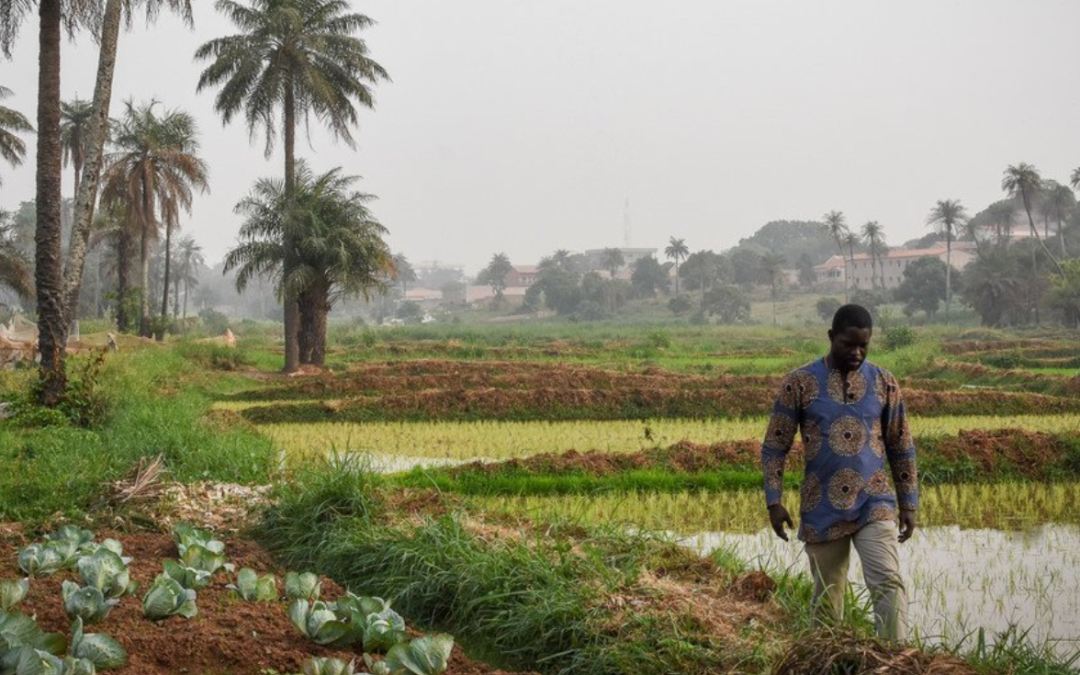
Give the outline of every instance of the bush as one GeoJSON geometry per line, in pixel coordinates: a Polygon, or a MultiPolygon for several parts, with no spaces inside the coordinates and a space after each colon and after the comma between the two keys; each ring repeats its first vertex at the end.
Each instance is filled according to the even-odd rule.
{"type": "Polygon", "coordinates": [[[211,335],[220,335],[225,333],[229,326],[229,318],[224,314],[213,309],[208,308],[200,311],[199,316],[206,328],[211,335]]]}
{"type": "Polygon", "coordinates": [[[896,325],[887,330],[884,335],[883,342],[885,349],[890,351],[901,348],[913,345],[916,341],[916,334],[910,326],[906,325],[896,325]]]}
{"type": "Polygon", "coordinates": [[[692,309],[693,303],[688,294],[681,294],[670,299],[668,303],[668,307],[674,314],[679,315],[687,313],[692,309]]]}
{"type": "Polygon", "coordinates": [[[823,321],[831,322],[836,312],[843,304],[838,299],[830,297],[821,297],[816,304],[816,311],[823,321]]]}

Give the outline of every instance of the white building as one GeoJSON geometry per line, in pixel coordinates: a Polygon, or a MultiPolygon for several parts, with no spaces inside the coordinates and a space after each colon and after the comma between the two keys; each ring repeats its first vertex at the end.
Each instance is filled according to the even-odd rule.
{"type": "MultiPolygon", "coordinates": [[[[845,256],[835,255],[825,262],[814,267],[815,280],[818,285],[825,288],[843,289],[849,287],[848,279],[850,274],[855,289],[872,290],[876,287],[874,279],[877,278],[879,285],[883,275],[886,289],[896,289],[904,280],[904,270],[914,261],[924,257],[934,257],[946,262],[947,254],[946,245],[942,243],[932,248],[924,249],[891,249],[874,263],[869,253],[856,253],[851,261],[845,256]]],[[[952,242],[951,265],[958,270],[962,270],[976,257],[972,242],[952,242]]]]}

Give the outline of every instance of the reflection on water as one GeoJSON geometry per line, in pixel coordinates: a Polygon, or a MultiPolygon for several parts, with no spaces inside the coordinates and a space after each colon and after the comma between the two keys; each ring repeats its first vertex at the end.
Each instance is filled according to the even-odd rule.
{"type": "MultiPolygon", "coordinates": [[[[1059,653],[1067,656],[1080,650],[1080,527],[1069,525],[1047,525],[1025,531],[965,530],[955,527],[935,527],[918,530],[915,537],[901,547],[901,566],[908,586],[911,629],[927,640],[953,643],[981,627],[993,636],[1014,626],[1030,630],[1029,639],[1037,644],[1052,642],[1059,653]]],[[[787,570],[809,573],[806,558],[799,543],[781,541],[769,530],[751,534],[704,532],[686,538],[683,542],[702,553],[721,547],[729,548],[756,566],[772,571],[787,570]]],[[[858,590],[863,591],[861,566],[853,549],[851,579],[858,590]]]]}

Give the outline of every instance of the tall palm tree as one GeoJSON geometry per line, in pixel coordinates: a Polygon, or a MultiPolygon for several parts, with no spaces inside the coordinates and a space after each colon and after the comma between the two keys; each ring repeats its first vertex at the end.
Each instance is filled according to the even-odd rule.
{"type": "Polygon", "coordinates": [[[848,231],[843,235],[842,242],[847,247],[848,255],[848,263],[852,272],[851,277],[851,286],[852,290],[856,290],[854,253],[854,249],[860,242],[859,236],[854,232],[848,231]]]}
{"type": "MultiPolygon", "coordinates": [[[[1056,258],[1051,254],[1044,241],[1040,237],[1032,215],[1031,202],[1040,191],[1042,186],[1042,180],[1035,166],[1025,163],[1020,164],[1008,166],[1004,173],[1002,183],[1002,189],[1013,197],[1019,196],[1022,202],[1028,218],[1030,230],[1033,237],[1054,265],[1061,278],[1065,279],[1065,274],[1056,258]]],[[[1035,253],[1033,248],[1032,253],[1033,267],[1035,264],[1035,253]]]]}
{"type": "Polygon", "coordinates": [[[946,272],[945,320],[947,326],[950,320],[951,288],[951,246],[954,235],[958,228],[968,220],[966,211],[958,200],[938,200],[935,206],[931,211],[927,219],[927,224],[937,228],[945,234],[947,247],[946,272]]]}
{"type": "Polygon", "coordinates": [[[1004,246],[1011,240],[1015,211],[1015,206],[1012,200],[1004,200],[994,203],[990,208],[990,216],[996,231],[997,243],[999,247],[1004,246]]]}
{"type": "Polygon", "coordinates": [[[258,181],[250,194],[235,209],[246,218],[240,232],[241,243],[226,254],[225,271],[237,269],[236,286],[241,292],[256,275],[272,277],[279,296],[291,293],[323,311],[308,313],[300,336],[306,363],[323,365],[326,337],[326,314],[339,297],[359,294],[367,297],[372,288],[384,290],[393,272],[393,259],[381,236],[387,231],[371,215],[366,206],[371,197],[350,189],[357,177],[343,176],[338,168],[318,176],[313,175],[303,162],[298,162],[294,193],[287,195],[283,181],[265,179],[258,181]],[[293,226],[290,219],[299,225],[300,236],[287,237],[293,226]],[[288,198],[293,200],[292,216],[285,215],[284,206],[288,198]],[[287,268],[284,262],[295,254],[297,264],[287,268]],[[295,244],[295,253],[286,250],[295,244]]]}
{"type": "Polygon", "coordinates": [[[861,232],[864,243],[868,246],[871,258],[872,285],[876,290],[878,287],[878,278],[875,274],[880,268],[881,288],[885,287],[884,269],[882,260],[884,245],[884,231],[881,225],[876,221],[868,221],[862,228],[861,232]]]}
{"type": "Polygon", "coordinates": [[[609,273],[611,279],[614,279],[617,273],[625,264],[625,259],[620,249],[616,248],[605,248],[602,253],[601,267],[609,273]]]}
{"type": "Polygon", "coordinates": [[[144,10],[148,24],[154,20],[163,8],[171,9],[181,16],[189,27],[193,26],[191,0],[140,0],[136,3],[131,0],[105,0],[103,16],[93,24],[101,31],[98,35],[99,55],[91,112],[85,131],[83,168],[76,181],[77,186],[73,221],[63,276],[66,323],[71,324],[76,318],[81,285],[95,219],[94,215],[103,163],[104,149],[109,130],[109,117],[121,22],[126,10],[128,26],[132,24],[132,16],[137,4],[144,10]]]}
{"type": "Polygon", "coordinates": [[[177,226],[180,210],[190,212],[194,188],[204,192],[208,189],[206,164],[198,156],[197,129],[192,115],[178,110],[168,110],[160,117],[154,111],[156,101],[138,107],[129,101],[126,105],[124,116],[117,125],[113,142],[116,149],[107,156],[104,176],[103,201],[126,202],[128,218],[132,227],[139,232],[142,275],[142,291],[140,299],[140,334],[150,336],[149,284],[150,242],[158,236],[159,215],[165,226],[166,244],[164,291],[161,316],[166,316],[169,279],[169,258],[172,230],[177,226]]]}
{"type": "Polygon", "coordinates": [[[848,232],[843,213],[839,211],[834,210],[827,213],[823,216],[824,225],[827,232],[833,239],[837,245],[842,257],[845,262],[845,291],[847,296],[850,285],[853,281],[852,276],[848,270],[848,264],[844,249],[844,240],[848,232]]]}
{"type": "Polygon", "coordinates": [[[86,137],[93,110],[92,102],[76,98],[71,101],[61,102],[61,139],[63,154],[63,163],[66,167],[70,162],[73,166],[74,176],[74,195],[78,196],[81,174],[85,157],[86,137]]]}
{"type": "MultiPolygon", "coordinates": [[[[196,51],[196,59],[212,61],[199,78],[198,89],[220,86],[214,105],[226,124],[242,110],[252,136],[261,127],[265,134],[265,152],[269,157],[281,126],[284,138],[284,186],[288,211],[296,178],[295,135],[299,120],[308,121],[312,114],[350,147],[355,147],[351,129],[358,123],[357,105],[373,109],[374,101],[370,85],[390,78],[384,68],[368,56],[367,45],[354,34],[373,24],[370,18],[358,13],[350,13],[348,0],[250,0],[250,6],[233,0],[218,0],[216,5],[242,32],[208,41],[196,51]]],[[[288,285],[283,299],[285,311],[285,372],[295,371],[299,364],[298,337],[300,310],[288,285]]],[[[291,257],[283,262],[288,269],[294,264],[291,257]]]]}
{"type": "Polygon", "coordinates": [[[10,58],[10,50],[23,19],[36,7],[38,16],[38,80],[35,194],[37,217],[35,232],[35,285],[37,300],[41,385],[38,391],[38,402],[49,407],[58,405],[66,389],[66,377],[63,358],[67,332],[65,324],[61,250],[61,197],[62,153],[60,141],[60,75],[62,31],[65,25],[70,33],[94,18],[97,3],[92,0],[22,0],[10,1],[0,3],[0,51],[10,58]]]}
{"type": "Polygon", "coordinates": [[[1047,181],[1043,206],[1047,215],[1053,217],[1056,223],[1059,242],[1059,252],[1063,257],[1066,255],[1064,234],[1065,222],[1077,207],[1077,201],[1073,192],[1068,186],[1059,184],[1055,181],[1047,181]]]}
{"type": "Polygon", "coordinates": [[[1070,177],[1070,184],[1072,188],[1080,190],[1080,166],[1079,168],[1074,169],[1070,177]]]}
{"type": "Polygon", "coordinates": [[[786,258],[781,254],[770,252],[761,257],[761,268],[764,279],[770,286],[771,290],[773,326],[777,325],[776,303],[778,295],[779,285],[783,282],[784,276],[783,269],[786,264],[786,258]]]}
{"type": "Polygon", "coordinates": [[[669,259],[674,260],[675,266],[675,295],[679,296],[679,270],[680,262],[689,255],[689,250],[684,239],[672,237],[669,240],[669,244],[665,249],[665,256],[669,259]]]}
{"type": "Polygon", "coordinates": [[[190,287],[198,285],[199,281],[196,271],[206,263],[203,254],[203,247],[199,244],[189,235],[180,239],[177,244],[177,257],[180,267],[178,278],[184,285],[182,319],[186,320],[186,316],[190,287]]]}
{"type": "Polygon", "coordinates": [[[402,297],[404,298],[407,293],[407,285],[412,282],[417,281],[417,275],[413,267],[404,254],[395,254],[393,257],[394,266],[397,280],[401,283],[402,289],[402,297]]]}
{"type": "MultiPolygon", "coordinates": [[[[19,133],[33,132],[33,128],[28,119],[20,113],[4,106],[0,106],[0,156],[13,166],[20,166],[25,156],[26,148],[24,141],[14,134],[19,133]]],[[[0,86],[0,100],[8,97],[12,94],[11,90],[0,86]]],[[[0,186],[2,186],[2,177],[0,177],[0,186]]]]}

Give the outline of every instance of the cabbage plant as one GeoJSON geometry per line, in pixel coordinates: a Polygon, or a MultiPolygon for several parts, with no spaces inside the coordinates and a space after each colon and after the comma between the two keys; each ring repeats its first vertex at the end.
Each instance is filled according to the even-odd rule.
{"type": "Polygon", "coordinates": [[[392,675],[439,675],[447,670],[448,662],[454,643],[452,635],[439,634],[415,639],[407,643],[401,643],[390,649],[384,662],[392,675]]]}
{"type": "Polygon", "coordinates": [[[77,549],[93,544],[93,532],[73,525],[66,525],[53,532],[46,535],[46,539],[50,541],[61,541],[73,543],[77,549]]]}
{"type": "Polygon", "coordinates": [[[375,596],[358,596],[348,591],[345,597],[340,598],[334,605],[334,609],[340,614],[358,614],[362,616],[381,612],[390,608],[391,603],[383,598],[375,596]]]}
{"type": "Polygon", "coordinates": [[[68,645],[63,635],[46,633],[40,629],[35,620],[18,612],[8,612],[0,611],[0,673],[14,673],[23,653],[28,650],[39,651],[55,655],[63,653],[68,645]]]}
{"type": "Polygon", "coordinates": [[[361,619],[359,615],[353,614],[352,619],[354,630],[359,630],[362,636],[364,650],[368,652],[385,652],[406,639],[406,628],[404,619],[392,609],[387,608],[381,612],[369,614],[361,619]]]}
{"type": "Polygon", "coordinates": [[[52,574],[64,569],[74,567],[79,557],[79,550],[77,541],[66,539],[59,539],[42,543],[34,543],[21,550],[18,555],[18,563],[21,570],[31,576],[43,576],[52,574]]]}
{"type": "Polygon", "coordinates": [[[11,610],[24,599],[28,593],[30,586],[29,579],[24,579],[20,580],[6,580],[0,581],[0,611],[7,612],[11,610]]]}
{"type": "Polygon", "coordinates": [[[85,586],[91,586],[101,591],[106,598],[118,598],[136,593],[136,585],[131,581],[130,574],[126,562],[115,550],[103,546],[97,548],[92,555],[81,557],[76,564],[76,568],[85,586]]]}
{"type": "Polygon", "coordinates": [[[68,652],[71,657],[88,661],[98,670],[105,670],[123,667],[127,662],[127,653],[116,640],[106,634],[85,634],[83,628],[83,622],[76,618],[72,625],[72,637],[68,652]]]}
{"type": "Polygon", "coordinates": [[[211,553],[224,555],[224,542],[214,539],[212,534],[208,531],[196,528],[190,524],[181,522],[174,526],[174,536],[176,540],[180,556],[183,557],[188,549],[193,546],[199,546],[211,553]]]}
{"type": "Polygon", "coordinates": [[[193,590],[201,590],[209,586],[211,579],[211,573],[186,566],[174,560],[163,560],[164,575],[179,583],[183,588],[193,590]]]}
{"type": "Polygon", "coordinates": [[[287,572],[285,580],[285,589],[287,598],[291,600],[298,599],[312,601],[318,600],[321,594],[321,583],[318,576],[312,573],[308,573],[298,574],[294,572],[287,572]]]}
{"type": "Polygon", "coordinates": [[[373,657],[369,654],[365,653],[363,656],[363,660],[371,675],[391,675],[389,667],[385,661],[375,661],[373,657]]]}
{"type": "Polygon", "coordinates": [[[277,580],[273,575],[269,574],[259,577],[252,568],[243,568],[238,572],[236,585],[229,585],[241,598],[250,602],[263,602],[276,601],[278,597],[277,580]]]}
{"type": "Polygon", "coordinates": [[[184,566],[208,573],[212,575],[221,570],[232,571],[232,565],[228,564],[223,553],[214,551],[204,546],[197,544],[193,544],[185,549],[184,553],[180,556],[180,561],[184,566]]]}
{"type": "Polygon", "coordinates": [[[178,582],[165,574],[161,574],[155,579],[154,583],[143,599],[143,611],[145,616],[153,620],[163,619],[173,615],[179,615],[189,619],[197,615],[196,594],[194,590],[185,588],[178,582]]]}
{"type": "Polygon", "coordinates": [[[119,602],[117,599],[107,598],[100,589],[93,586],[80,587],[76,583],[69,581],[64,581],[62,585],[62,595],[65,611],[71,619],[78,617],[87,623],[93,623],[104,619],[119,602]]]}
{"type": "Polygon", "coordinates": [[[340,620],[335,613],[326,603],[319,601],[310,604],[307,600],[297,599],[290,604],[288,612],[291,622],[304,636],[320,645],[334,644],[339,645],[346,644],[351,641],[352,635],[348,624],[340,620]]]}
{"type": "Polygon", "coordinates": [[[310,657],[303,662],[301,670],[302,675],[354,675],[355,670],[355,666],[353,662],[346,662],[342,660],[334,658],[310,657]]]}

